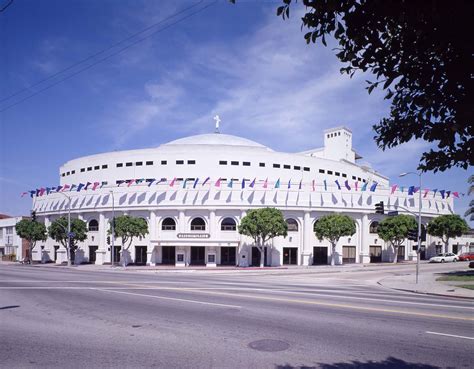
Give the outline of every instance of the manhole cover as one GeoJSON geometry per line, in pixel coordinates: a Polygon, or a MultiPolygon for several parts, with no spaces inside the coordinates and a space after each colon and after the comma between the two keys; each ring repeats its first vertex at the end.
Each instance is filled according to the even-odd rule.
{"type": "Polygon", "coordinates": [[[249,344],[248,346],[253,349],[259,351],[272,352],[283,351],[288,349],[290,345],[286,342],[278,340],[267,339],[263,339],[263,340],[254,341],[250,343],[249,344]]]}

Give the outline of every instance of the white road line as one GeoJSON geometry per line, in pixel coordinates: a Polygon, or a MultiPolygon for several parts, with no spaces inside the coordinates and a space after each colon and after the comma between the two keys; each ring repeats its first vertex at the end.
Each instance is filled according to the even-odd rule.
{"type": "Polygon", "coordinates": [[[134,293],[114,290],[103,289],[93,288],[89,288],[92,290],[107,292],[137,296],[159,299],[177,301],[189,303],[191,303],[207,305],[223,307],[238,308],[242,308],[241,306],[225,304],[214,303],[202,301],[176,298],[160,296],[151,295],[134,293]]]}
{"type": "Polygon", "coordinates": [[[427,331],[424,333],[435,335],[445,336],[449,337],[465,339],[472,340],[474,340],[474,337],[461,336],[457,335],[445,334],[446,333],[433,332],[427,331]]]}

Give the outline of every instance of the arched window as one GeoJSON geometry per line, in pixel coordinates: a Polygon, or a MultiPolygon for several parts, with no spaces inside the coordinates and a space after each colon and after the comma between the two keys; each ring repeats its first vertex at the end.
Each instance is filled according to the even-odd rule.
{"type": "Polygon", "coordinates": [[[223,220],[221,223],[221,230],[224,231],[236,231],[237,225],[236,227],[236,223],[234,219],[229,217],[224,219],[223,220]]]}
{"type": "Polygon", "coordinates": [[[370,224],[369,229],[369,233],[374,234],[376,234],[378,229],[379,222],[378,221],[374,221],[370,224]]]}
{"type": "Polygon", "coordinates": [[[97,232],[99,229],[99,225],[97,220],[93,219],[89,221],[88,226],[88,230],[91,232],[97,232]]]}
{"type": "Polygon", "coordinates": [[[316,220],[315,221],[313,225],[313,231],[314,233],[316,229],[316,225],[319,220],[318,219],[316,220]]]}
{"type": "Polygon", "coordinates": [[[297,232],[298,230],[298,224],[296,220],[292,218],[290,218],[286,220],[286,222],[288,226],[288,231],[291,232],[297,232]]]}
{"type": "Polygon", "coordinates": [[[162,222],[162,230],[176,230],[176,223],[174,219],[169,217],[167,218],[165,218],[162,222]]]}
{"type": "Polygon", "coordinates": [[[205,222],[202,218],[198,217],[196,218],[194,218],[191,222],[191,231],[202,231],[206,230],[206,226],[205,222]]]}

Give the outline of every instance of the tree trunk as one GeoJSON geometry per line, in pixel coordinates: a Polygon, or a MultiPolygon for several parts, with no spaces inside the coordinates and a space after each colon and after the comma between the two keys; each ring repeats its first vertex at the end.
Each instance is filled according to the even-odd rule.
{"type": "Polygon", "coordinates": [[[336,250],[336,243],[334,242],[331,243],[332,247],[331,262],[331,266],[335,266],[336,250]]]}
{"type": "Polygon", "coordinates": [[[394,246],[394,259],[392,263],[395,264],[397,263],[398,255],[398,253],[399,245],[395,246],[394,244],[393,248],[394,246]]]}
{"type": "Polygon", "coordinates": [[[29,243],[29,249],[28,262],[31,266],[32,264],[32,255],[33,245],[31,241],[29,243]]]}

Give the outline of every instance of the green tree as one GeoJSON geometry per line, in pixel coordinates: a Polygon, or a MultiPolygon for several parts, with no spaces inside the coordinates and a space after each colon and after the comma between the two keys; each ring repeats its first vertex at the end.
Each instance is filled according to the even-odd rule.
{"type": "Polygon", "coordinates": [[[331,265],[334,266],[335,262],[336,245],[340,238],[346,236],[351,236],[356,233],[356,228],[355,221],[350,217],[346,215],[338,214],[332,214],[321,217],[315,224],[314,229],[316,237],[321,241],[326,238],[330,243],[332,248],[331,259],[331,265]]]}
{"type": "Polygon", "coordinates": [[[243,217],[238,228],[239,233],[251,237],[254,241],[255,245],[258,249],[260,253],[260,267],[264,267],[264,248],[267,241],[279,236],[287,237],[288,226],[284,219],[282,212],[280,210],[273,208],[261,208],[259,209],[253,209],[248,211],[247,215],[243,217]]]}
{"type": "Polygon", "coordinates": [[[32,260],[32,252],[38,241],[46,241],[47,237],[47,230],[44,224],[30,219],[21,219],[15,226],[16,233],[22,238],[27,240],[29,244],[29,252],[28,257],[30,264],[32,260]]]}
{"type": "Polygon", "coordinates": [[[445,248],[445,252],[448,252],[449,239],[453,238],[458,237],[468,232],[469,231],[469,227],[464,219],[462,219],[459,215],[455,214],[450,214],[448,215],[442,215],[433,219],[433,220],[428,223],[427,229],[427,233],[433,236],[438,237],[444,242],[445,248]]]}
{"type": "Polygon", "coordinates": [[[392,246],[394,250],[394,256],[393,263],[397,262],[398,251],[400,246],[401,246],[408,236],[409,231],[412,230],[417,229],[417,223],[414,217],[405,214],[401,214],[393,217],[388,217],[381,221],[378,226],[377,231],[378,236],[386,242],[389,242],[392,246]]]}
{"type": "MultiPolygon", "coordinates": [[[[391,102],[390,114],[373,125],[376,143],[384,150],[415,139],[423,139],[437,144],[437,149],[424,152],[420,158],[419,169],[441,171],[457,165],[465,169],[474,164],[473,150],[474,146],[472,63],[472,20],[473,4],[472,0],[456,1],[434,0],[428,2],[421,0],[302,0],[306,14],[302,18],[302,29],[306,28],[305,37],[307,44],[320,42],[326,47],[328,38],[334,38],[338,44],[334,49],[337,57],[344,65],[340,72],[353,76],[357,71],[370,72],[375,81],[368,81],[367,92],[380,87],[385,91],[385,99],[391,102]]],[[[277,8],[277,14],[285,18],[289,17],[292,0],[283,0],[283,5],[277,8]]]]}
{"type": "MultiPolygon", "coordinates": [[[[124,267],[128,264],[127,263],[124,252],[128,250],[132,243],[134,238],[138,237],[140,238],[145,237],[148,233],[148,225],[146,220],[142,218],[129,216],[130,215],[123,215],[115,218],[114,229],[115,237],[121,238],[121,242],[122,246],[121,255],[122,262],[124,267]]],[[[109,234],[111,233],[111,229],[109,229],[109,234]]]]}
{"type": "Polygon", "coordinates": [[[75,235],[71,239],[70,250],[68,247],[68,219],[64,216],[57,219],[52,222],[48,229],[49,236],[57,242],[58,242],[67,250],[67,255],[68,265],[71,265],[72,256],[76,251],[78,247],[78,242],[81,242],[87,239],[87,227],[86,222],[79,219],[71,219],[71,232],[75,235]]]}
{"type": "MultiPolygon", "coordinates": [[[[470,222],[471,221],[474,221],[474,200],[471,200],[469,204],[468,210],[465,212],[464,217],[469,217],[470,222]]],[[[474,175],[471,175],[468,180],[469,186],[468,192],[468,196],[472,194],[474,191],[474,175]]]]}

